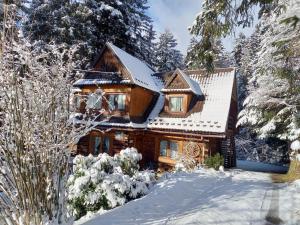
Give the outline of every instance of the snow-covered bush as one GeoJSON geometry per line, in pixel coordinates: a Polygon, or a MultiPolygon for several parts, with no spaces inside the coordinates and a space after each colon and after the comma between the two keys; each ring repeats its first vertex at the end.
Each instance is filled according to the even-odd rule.
{"type": "Polygon", "coordinates": [[[175,171],[182,171],[186,172],[189,171],[193,171],[198,165],[199,164],[195,158],[191,156],[187,155],[184,154],[184,155],[179,156],[177,160],[176,161],[175,167],[175,171]]]}
{"type": "Polygon", "coordinates": [[[129,201],[140,197],[148,193],[149,189],[155,181],[155,174],[149,171],[144,171],[140,172],[138,164],[142,157],[135,148],[128,148],[112,157],[105,153],[99,155],[95,157],[91,155],[87,157],[81,156],[76,156],[74,160],[73,173],[70,177],[68,183],[68,196],[70,209],[73,211],[74,216],[78,219],[83,216],[88,212],[93,212],[101,210],[107,210],[124,204],[129,201]]]}
{"type": "Polygon", "coordinates": [[[298,140],[296,140],[292,142],[291,147],[290,159],[293,160],[295,160],[300,161],[300,141],[298,140]]]}

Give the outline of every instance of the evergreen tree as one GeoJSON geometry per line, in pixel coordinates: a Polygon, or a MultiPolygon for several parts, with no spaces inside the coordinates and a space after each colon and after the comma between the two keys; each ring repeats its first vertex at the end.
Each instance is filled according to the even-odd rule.
{"type": "Polygon", "coordinates": [[[245,46],[246,40],[246,36],[242,33],[240,33],[238,37],[238,38],[235,39],[235,45],[234,43],[233,53],[235,64],[237,67],[241,67],[241,62],[243,55],[243,49],[245,46]]]}
{"type": "Polygon", "coordinates": [[[142,59],[149,59],[144,54],[142,47],[146,45],[147,41],[144,35],[151,24],[151,20],[145,13],[147,0],[140,1],[138,0],[126,0],[122,1],[116,0],[104,0],[68,1],[52,0],[54,1],[33,0],[27,11],[27,20],[24,24],[24,30],[26,35],[33,41],[39,41],[39,44],[53,42],[57,44],[63,44],[74,51],[74,55],[76,55],[78,60],[76,65],[85,64],[92,61],[107,41],[111,42],[130,53],[142,59]]]}
{"type": "Polygon", "coordinates": [[[154,41],[156,37],[156,33],[153,28],[153,27],[152,23],[145,31],[144,37],[145,41],[143,43],[142,41],[141,50],[143,51],[142,56],[143,54],[143,60],[149,64],[149,65],[154,67],[156,59],[155,58],[155,43],[154,41]]]}
{"type": "Polygon", "coordinates": [[[183,66],[183,57],[179,50],[176,49],[177,43],[177,42],[172,33],[168,30],[165,31],[165,32],[160,35],[159,40],[156,46],[156,53],[155,51],[156,59],[156,67],[158,71],[167,71],[174,70],[177,68],[182,68],[183,66]]]}
{"type": "MultiPolygon", "coordinates": [[[[275,0],[253,0],[249,1],[245,0],[237,2],[233,0],[204,0],[203,2],[201,11],[196,18],[193,24],[189,29],[192,34],[198,36],[200,40],[198,51],[198,56],[207,69],[211,72],[214,68],[213,60],[215,59],[213,49],[218,39],[231,35],[237,26],[242,26],[244,27],[252,25],[254,17],[252,11],[255,6],[259,6],[259,18],[265,13],[273,11],[277,13],[282,11],[282,9],[287,1],[275,0]]],[[[296,10],[287,17],[288,23],[295,25],[299,22],[299,16],[296,10]]],[[[296,5],[300,2],[294,1],[288,1],[292,4],[296,5]]]]}
{"type": "MultiPolygon", "coordinates": [[[[186,66],[190,69],[194,69],[205,68],[205,66],[202,61],[198,55],[199,53],[200,43],[194,36],[191,40],[190,44],[187,51],[187,55],[185,60],[186,66]]],[[[218,40],[215,45],[213,49],[214,53],[214,66],[217,67],[227,67],[232,65],[233,63],[232,57],[230,55],[226,50],[220,40],[218,40]]]]}
{"type": "Polygon", "coordinates": [[[240,116],[241,116],[239,123],[250,126],[261,138],[272,137],[276,137],[285,140],[294,140],[300,136],[300,121],[299,116],[300,94],[299,84],[300,84],[299,74],[300,46],[300,25],[298,22],[294,27],[283,23],[297,10],[300,10],[300,6],[297,8],[293,5],[286,3],[286,10],[279,16],[275,13],[276,11],[265,14],[260,30],[261,40],[259,47],[260,51],[257,57],[254,70],[248,86],[249,94],[244,103],[245,107],[240,116]]]}

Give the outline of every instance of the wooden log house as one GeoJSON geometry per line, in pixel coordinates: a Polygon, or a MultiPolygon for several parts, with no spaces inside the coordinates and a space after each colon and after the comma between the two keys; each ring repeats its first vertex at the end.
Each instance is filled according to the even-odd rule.
{"type": "MultiPolygon", "coordinates": [[[[83,79],[78,80],[73,84],[76,88],[75,97],[78,112],[85,113],[87,102],[94,101],[94,93],[101,90],[106,101],[96,101],[92,112],[102,114],[95,122],[95,127],[77,143],[76,153],[85,155],[105,152],[112,155],[127,147],[136,147],[143,157],[142,166],[150,168],[169,168],[173,166],[180,155],[187,154],[201,162],[207,157],[219,152],[224,156],[226,168],[236,166],[234,136],[236,131],[237,111],[237,95],[235,68],[224,68],[216,69],[213,74],[207,74],[205,70],[183,71],[179,69],[162,73],[157,73],[146,64],[110,43],[107,43],[94,64],[94,70],[87,73],[83,79]]],[[[80,117],[77,117],[77,123],[81,121],[80,117]]]]}

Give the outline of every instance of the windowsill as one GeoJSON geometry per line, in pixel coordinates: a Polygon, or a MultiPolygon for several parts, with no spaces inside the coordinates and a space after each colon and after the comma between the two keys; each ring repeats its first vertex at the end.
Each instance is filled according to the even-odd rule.
{"type": "Polygon", "coordinates": [[[170,164],[175,164],[176,162],[176,160],[166,156],[159,156],[158,158],[158,162],[170,164]]]}

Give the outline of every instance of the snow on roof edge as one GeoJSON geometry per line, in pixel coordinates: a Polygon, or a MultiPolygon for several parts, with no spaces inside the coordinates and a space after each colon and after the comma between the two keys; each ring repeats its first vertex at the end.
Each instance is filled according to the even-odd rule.
{"type": "Polygon", "coordinates": [[[179,72],[190,87],[191,91],[196,95],[203,95],[203,93],[200,86],[197,82],[193,80],[181,70],[178,68],[177,68],[174,73],[179,72]]]}
{"type": "Polygon", "coordinates": [[[125,51],[109,42],[107,42],[105,46],[109,47],[120,60],[124,67],[126,68],[130,75],[133,81],[136,85],[140,86],[155,92],[159,92],[160,90],[152,78],[152,74],[156,73],[155,72],[148,64],[137,58],[131,55],[125,51]],[[132,62],[133,59],[138,65],[130,65],[132,62]],[[145,70],[140,73],[141,72],[137,72],[138,69],[142,69],[145,70]],[[148,77],[147,75],[148,72],[148,77]]]}

